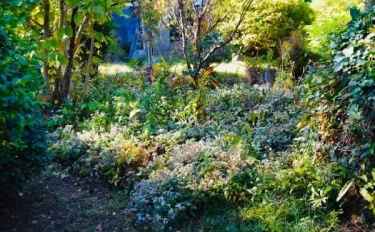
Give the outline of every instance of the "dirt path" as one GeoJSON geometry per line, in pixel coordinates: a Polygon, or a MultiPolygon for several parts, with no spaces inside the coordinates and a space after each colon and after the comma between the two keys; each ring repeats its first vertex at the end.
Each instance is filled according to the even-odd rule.
{"type": "Polygon", "coordinates": [[[57,169],[52,166],[46,171],[27,183],[22,191],[13,200],[8,202],[8,206],[4,208],[0,209],[0,231],[22,231],[39,232],[46,231],[50,232],[87,231],[134,231],[122,213],[126,203],[126,199],[125,194],[113,191],[97,184],[91,184],[86,180],[76,179],[57,169]]]}

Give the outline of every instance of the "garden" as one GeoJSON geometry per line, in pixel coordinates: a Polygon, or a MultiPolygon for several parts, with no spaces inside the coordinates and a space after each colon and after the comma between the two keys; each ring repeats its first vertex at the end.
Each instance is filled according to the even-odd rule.
{"type": "Polygon", "coordinates": [[[161,0],[157,1],[95,0],[9,0],[0,4],[0,231],[182,231],[186,232],[215,231],[375,231],[375,63],[375,2],[355,0],[161,0]],[[141,58],[130,57],[133,49],[124,50],[128,45],[117,38],[114,15],[127,18],[124,11],[130,7],[141,23],[140,39],[145,56],[141,58]],[[166,30],[173,32],[175,46],[165,54],[161,54],[161,39],[166,30]]]}

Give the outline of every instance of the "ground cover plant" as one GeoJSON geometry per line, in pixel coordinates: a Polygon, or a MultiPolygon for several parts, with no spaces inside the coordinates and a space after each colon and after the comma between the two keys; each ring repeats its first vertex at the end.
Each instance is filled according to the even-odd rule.
{"type": "Polygon", "coordinates": [[[67,0],[19,1],[0,2],[0,184],[0,231],[7,231],[307,231],[375,231],[374,107],[374,76],[373,65],[375,33],[374,10],[368,0],[363,11],[358,1],[349,1],[359,7],[344,8],[328,0],[325,12],[319,12],[322,1],[235,1],[207,0],[199,4],[191,0],[133,2],[134,12],[142,21],[142,46],[148,57],[115,64],[102,62],[116,45],[111,23],[112,13],[121,14],[121,7],[130,6],[128,1],[83,1],[67,0]],[[164,30],[169,27],[181,35],[180,54],[170,57],[156,54],[160,27],[164,30]],[[323,24],[332,32],[330,36],[319,27],[323,24]],[[335,9],[339,18],[327,19],[335,9]],[[161,17],[167,13],[172,16],[169,21],[161,17]]]}

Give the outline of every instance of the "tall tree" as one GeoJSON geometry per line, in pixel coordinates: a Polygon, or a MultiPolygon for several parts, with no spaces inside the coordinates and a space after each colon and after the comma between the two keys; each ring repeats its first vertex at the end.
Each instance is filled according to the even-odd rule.
{"type": "Polygon", "coordinates": [[[180,34],[182,44],[181,49],[186,62],[187,67],[189,74],[193,79],[195,87],[199,85],[199,78],[204,70],[209,66],[209,61],[216,52],[227,45],[240,35],[240,27],[245,18],[246,14],[250,9],[251,4],[254,0],[246,0],[239,2],[235,2],[227,0],[203,0],[199,1],[191,0],[179,0],[175,1],[171,0],[167,3],[166,12],[171,20],[170,24],[176,27],[180,34]],[[227,24],[226,21],[231,21],[233,24],[227,24]]]}
{"type": "MultiPolygon", "coordinates": [[[[43,64],[42,73],[45,79],[45,92],[49,101],[53,103],[62,103],[62,100],[70,96],[72,82],[79,80],[79,78],[73,78],[78,68],[83,67],[92,68],[94,63],[100,60],[97,54],[92,54],[94,51],[93,46],[100,48],[100,43],[104,43],[109,39],[100,32],[92,29],[94,25],[103,25],[111,20],[113,12],[121,14],[123,9],[123,4],[128,0],[100,0],[90,1],[68,0],[41,0],[39,6],[34,8],[29,19],[31,28],[39,27],[43,33],[41,34],[36,32],[33,39],[38,42],[39,46],[38,54],[42,58],[43,64]],[[86,52],[89,53],[89,59],[84,59],[86,52]],[[87,46],[86,40],[93,42],[87,46]]],[[[86,80],[90,80],[90,70],[86,71],[86,80]]],[[[84,83],[86,93],[88,83],[84,83]]]]}

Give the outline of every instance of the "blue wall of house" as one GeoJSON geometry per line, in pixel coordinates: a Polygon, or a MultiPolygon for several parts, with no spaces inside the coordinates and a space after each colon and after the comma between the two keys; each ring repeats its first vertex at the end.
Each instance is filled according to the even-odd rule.
{"type": "Polygon", "coordinates": [[[140,28],[140,19],[133,14],[134,7],[128,7],[124,9],[124,13],[127,17],[117,15],[113,15],[114,22],[117,24],[116,34],[121,38],[123,44],[124,43],[131,43],[133,40],[135,33],[136,30],[140,28]]]}

